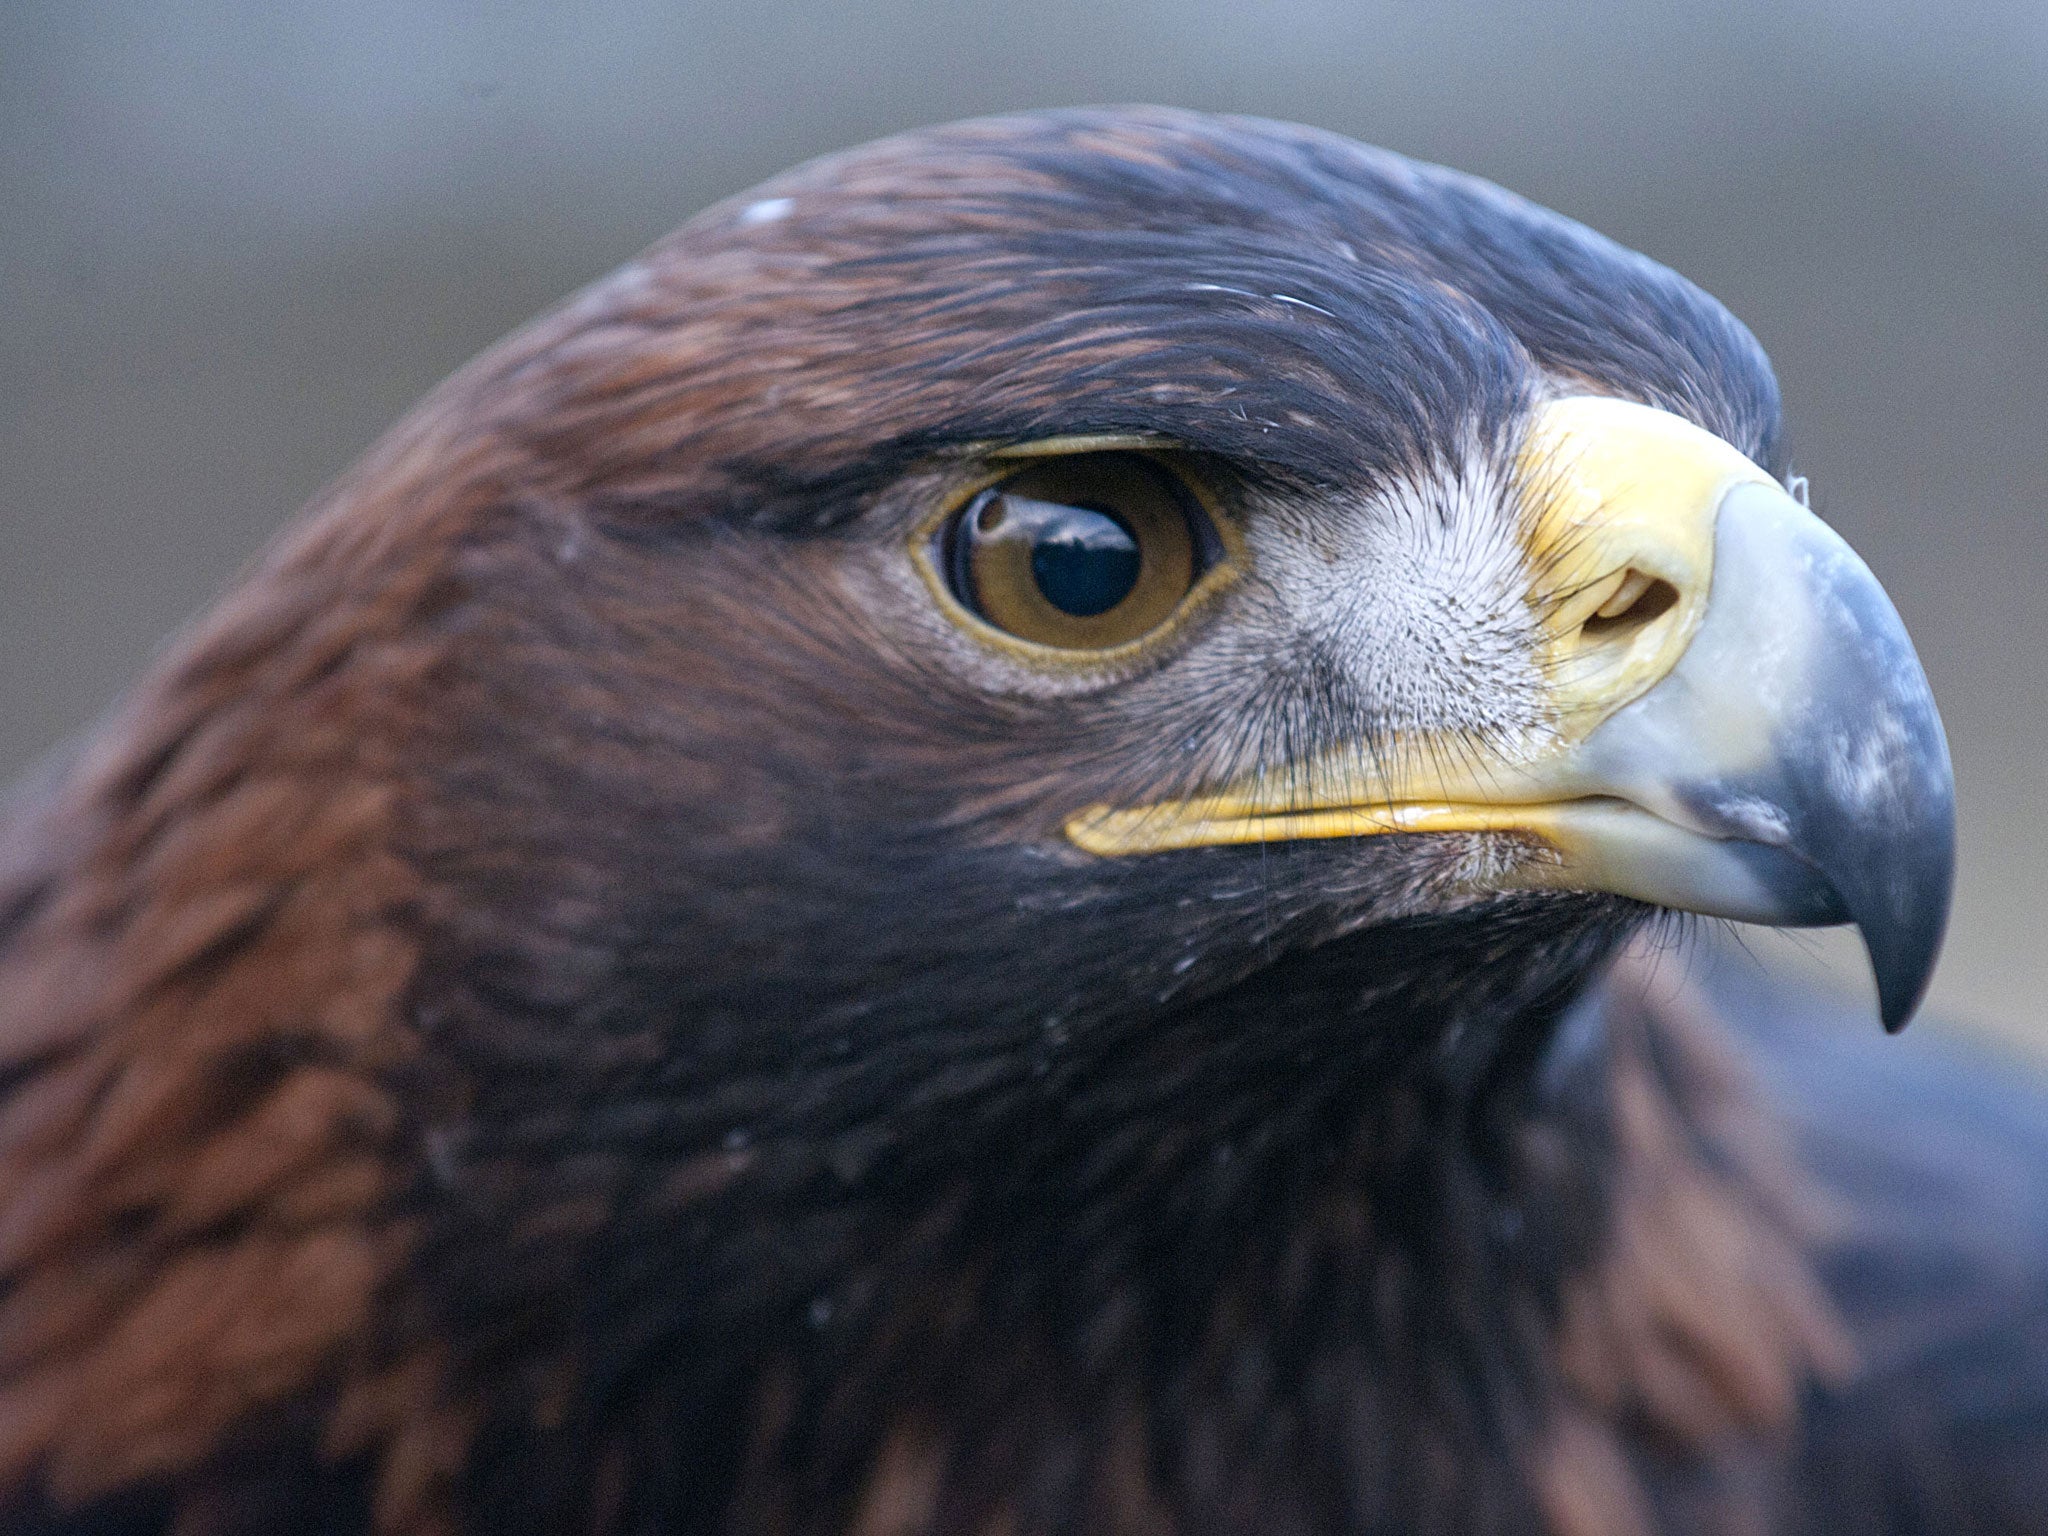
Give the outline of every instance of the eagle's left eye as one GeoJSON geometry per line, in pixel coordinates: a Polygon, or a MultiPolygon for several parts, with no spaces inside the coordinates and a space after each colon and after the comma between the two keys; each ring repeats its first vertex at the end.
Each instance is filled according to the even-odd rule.
{"type": "Polygon", "coordinates": [[[1020,640],[1063,649],[1099,651],[1138,641],[1170,619],[1213,561],[1214,531],[1186,487],[1166,468],[1141,453],[1107,452],[1073,455],[1033,466],[979,493],[951,518],[940,534],[939,563],[955,598],[980,619],[1020,640]]]}

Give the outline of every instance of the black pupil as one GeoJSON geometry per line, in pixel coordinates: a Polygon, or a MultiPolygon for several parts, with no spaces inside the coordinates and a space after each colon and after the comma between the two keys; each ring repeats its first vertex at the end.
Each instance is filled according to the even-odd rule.
{"type": "Polygon", "coordinates": [[[1141,559],[1138,544],[1128,527],[1117,518],[1093,508],[1065,506],[1040,526],[1031,549],[1031,571],[1041,593],[1053,606],[1074,617],[1092,617],[1111,610],[1128,597],[1138,582],[1141,559]]]}

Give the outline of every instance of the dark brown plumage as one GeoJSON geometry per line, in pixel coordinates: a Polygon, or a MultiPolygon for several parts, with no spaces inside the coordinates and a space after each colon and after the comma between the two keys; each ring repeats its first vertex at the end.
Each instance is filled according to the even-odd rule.
{"type": "MultiPolygon", "coordinates": [[[[1857,1139],[1914,1100],[1913,1082],[1842,1089],[1774,997],[1725,1004],[1658,961],[1647,908],[1617,895],[1470,890],[1474,859],[1535,856],[1476,832],[1091,857],[1059,834],[1087,806],[1143,804],[1398,730],[1417,693],[1378,695],[1291,614],[1269,538],[1179,638],[1086,673],[1024,670],[943,619],[904,551],[933,513],[989,479],[993,450],[1075,435],[1170,452],[1216,493],[1223,523],[1337,541],[1390,485],[1478,485],[1559,390],[1660,406],[1784,475],[1776,384],[1749,333],[1684,280],[1484,184],[1276,124],[1140,111],[1053,114],[941,129],[816,163],[717,209],[457,374],[333,488],[73,755],[23,792],[0,851],[0,1513],[25,1532],[1299,1532],[2048,1530],[2048,1284],[2038,1198],[2000,1233],[1974,1229],[1962,1168],[1857,1139]]],[[[1911,1112],[1996,1117],[1997,1091],[1961,1083],[1911,1112]]],[[[2024,1167],[2041,1152],[2014,1131],[1978,1161],[2024,1167]]]]}

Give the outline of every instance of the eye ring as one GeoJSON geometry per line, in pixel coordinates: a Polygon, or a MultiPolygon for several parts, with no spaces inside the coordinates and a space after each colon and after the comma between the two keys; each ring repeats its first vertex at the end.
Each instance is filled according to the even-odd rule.
{"type": "Polygon", "coordinates": [[[1036,652],[1095,658],[1141,645],[1170,626],[1196,592],[1215,586],[1233,550],[1189,479],[1151,454],[1108,450],[1049,457],[981,488],[941,520],[929,548],[929,561],[954,604],[999,636],[1036,652]]]}

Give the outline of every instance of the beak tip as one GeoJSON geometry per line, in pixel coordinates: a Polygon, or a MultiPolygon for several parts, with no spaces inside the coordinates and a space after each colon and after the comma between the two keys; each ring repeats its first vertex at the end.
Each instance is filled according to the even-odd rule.
{"type": "Polygon", "coordinates": [[[1945,935],[1952,900],[1954,874],[1952,809],[1946,817],[1930,818],[1924,832],[1927,845],[1917,860],[1917,878],[1906,883],[1912,895],[1906,910],[1892,914],[1889,921],[1864,918],[1859,922],[1877,985],[1881,1018],[1887,1033],[1899,1033],[1918,1011],[1928,991],[1945,935]]]}
{"type": "Polygon", "coordinates": [[[1886,1035],[1895,1035],[1901,1032],[1916,1014],[1926,991],[1926,977],[1893,981],[1889,986],[1881,981],[1879,989],[1880,1016],[1886,1035]]]}
{"type": "Polygon", "coordinates": [[[1932,921],[1886,945],[1866,942],[1878,988],[1880,1015],[1887,1034],[1897,1034],[1915,1016],[1924,1000],[1933,975],[1946,923],[1946,900],[1932,921]]]}

